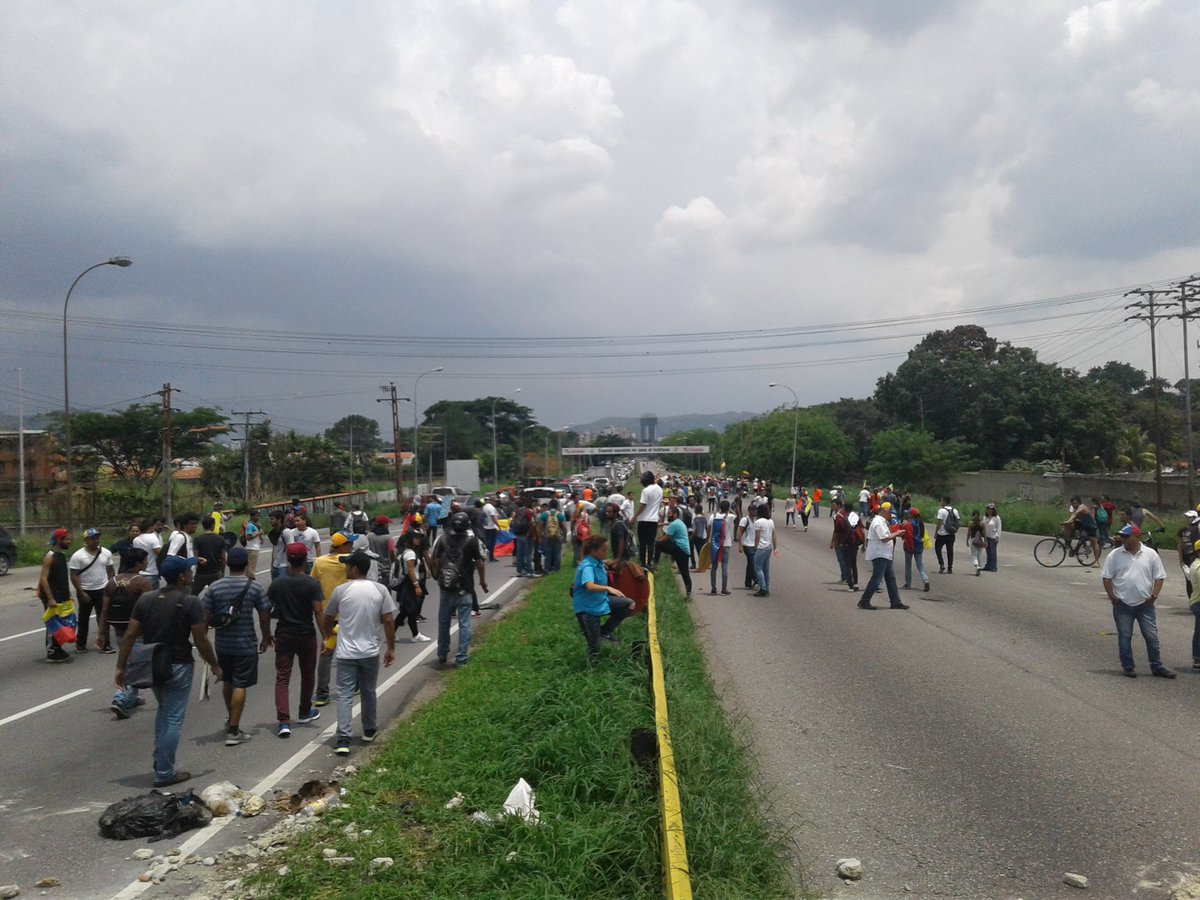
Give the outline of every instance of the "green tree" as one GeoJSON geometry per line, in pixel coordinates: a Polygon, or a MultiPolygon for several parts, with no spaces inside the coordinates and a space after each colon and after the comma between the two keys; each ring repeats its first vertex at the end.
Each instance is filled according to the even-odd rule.
{"type": "Polygon", "coordinates": [[[730,472],[748,471],[754,476],[766,478],[778,484],[784,484],[790,479],[794,428],[796,436],[796,478],[800,485],[814,485],[842,479],[853,458],[853,449],[848,438],[826,414],[810,409],[793,410],[789,407],[778,409],[766,415],[735,424],[729,428],[722,444],[730,472]]]}
{"type": "Polygon", "coordinates": [[[816,408],[827,414],[850,439],[853,450],[853,458],[850,471],[856,476],[865,472],[869,454],[870,443],[873,437],[889,425],[887,416],[873,398],[860,399],[842,398],[835,402],[822,405],[816,408]]]}
{"type": "Polygon", "coordinates": [[[927,432],[915,430],[906,425],[881,432],[872,439],[866,477],[874,484],[893,484],[899,487],[932,494],[942,494],[948,486],[952,476],[968,467],[972,450],[970,446],[956,439],[940,441],[927,432]]]}
{"type": "Polygon", "coordinates": [[[664,453],[662,459],[667,466],[677,470],[712,470],[719,466],[721,458],[721,435],[712,429],[698,428],[669,435],[661,439],[660,443],[664,448],[672,446],[686,446],[707,445],[711,451],[706,455],[664,453]]]}
{"type": "MultiPolygon", "coordinates": [[[[124,410],[112,413],[88,412],[73,413],[71,419],[72,440],[75,445],[91,447],[99,461],[110,466],[117,477],[147,490],[162,472],[161,438],[163,421],[160,407],[153,404],[133,404],[124,410]]],[[[174,458],[202,458],[207,455],[215,436],[224,430],[226,418],[215,410],[203,406],[192,410],[174,412],[172,424],[172,449],[174,458]]]]}
{"type": "Polygon", "coordinates": [[[371,458],[378,450],[381,445],[380,427],[376,420],[362,415],[353,414],[341,418],[325,431],[325,438],[338,447],[353,453],[356,459],[371,458]]]}
{"type": "Polygon", "coordinates": [[[1126,363],[1115,361],[1108,361],[1102,366],[1094,367],[1087,372],[1088,379],[1100,384],[1110,385],[1123,395],[1134,395],[1143,390],[1149,382],[1149,376],[1145,371],[1126,363]]]}
{"type": "Polygon", "coordinates": [[[291,431],[272,435],[269,450],[269,462],[263,477],[264,486],[281,495],[309,495],[339,491],[343,489],[349,475],[349,460],[347,455],[325,437],[302,435],[291,431]]]}

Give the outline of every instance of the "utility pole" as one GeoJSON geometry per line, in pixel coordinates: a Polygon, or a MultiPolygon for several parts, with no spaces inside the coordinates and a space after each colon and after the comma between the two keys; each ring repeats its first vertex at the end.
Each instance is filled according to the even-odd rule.
{"type": "Polygon", "coordinates": [[[18,396],[18,436],[19,482],[19,533],[23,538],[26,534],[26,483],[24,431],[23,402],[23,373],[21,368],[17,368],[18,396]]]}
{"type": "MultiPolygon", "coordinates": [[[[376,402],[390,402],[393,436],[394,474],[396,489],[396,502],[403,504],[403,485],[402,464],[400,446],[400,428],[398,414],[398,401],[411,401],[409,397],[397,397],[397,390],[394,382],[390,382],[380,389],[389,396],[383,398],[377,398],[376,402]]],[[[416,461],[414,457],[414,496],[416,492],[416,461]]]]}
{"type": "Polygon", "coordinates": [[[1125,321],[1146,321],[1149,326],[1151,349],[1152,373],[1152,394],[1154,427],[1156,487],[1156,510],[1161,513],[1163,509],[1162,476],[1162,435],[1159,408],[1160,385],[1158,376],[1156,346],[1156,326],[1159,319],[1164,318],[1157,310],[1156,301],[1158,297],[1167,295],[1169,291],[1161,290],[1139,289],[1127,293],[1126,296],[1137,296],[1143,299],[1126,305],[1126,309],[1138,310],[1134,314],[1126,317],[1125,321]]]}
{"type": "Polygon", "coordinates": [[[250,499],[249,432],[251,416],[267,415],[263,410],[248,410],[244,411],[230,410],[231,415],[241,415],[245,417],[243,426],[243,498],[245,506],[249,509],[250,499]]]}
{"type": "Polygon", "coordinates": [[[1177,318],[1181,320],[1183,336],[1183,352],[1185,415],[1187,458],[1187,487],[1189,508],[1195,508],[1194,479],[1194,469],[1195,457],[1189,353],[1188,321],[1198,315],[1197,311],[1188,309],[1188,301],[1200,298],[1200,275],[1196,275],[1178,283],[1177,289],[1179,312],[1163,318],[1177,318]]]}
{"type": "Polygon", "coordinates": [[[173,478],[172,461],[173,457],[172,448],[172,410],[171,394],[179,390],[172,388],[170,383],[165,383],[158,393],[161,397],[162,423],[162,463],[163,481],[162,514],[165,522],[169,523],[173,522],[172,509],[172,498],[173,478]]]}

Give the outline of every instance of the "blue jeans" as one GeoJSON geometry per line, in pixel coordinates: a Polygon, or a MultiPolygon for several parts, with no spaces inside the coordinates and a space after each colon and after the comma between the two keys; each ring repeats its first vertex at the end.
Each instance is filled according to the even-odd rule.
{"type": "Polygon", "coordinates": [[[355,688],[360,691],[361,711],[361,722],[364,734],[377,731],[377,683],[380,661],[379,655],[360,659],[337,658],[337,740],[349,740],[351,732],[355,688]]]}
{"type": "Polygon", "coordinates": [[[287,574],[287,566],[271,566],[271,580],[273,581],[287,574]]]}
{"type": "MultiPolygon", "coordinates": [[[[728,590],[728,570],[729,556],[733,549],[732,547],[723,547],[723,552],[720,552],[720,563],[714,561],[711,566],[710,573],[710,584],[712,592],[716,592],[717,573],[718,565],[721,571],[721,590],[724,592],[728,590]]],[[[717,551],[721,549],[712,550],[710,544],[710,551],[713,555],[715,561],[717,551]]]]}
{"type": "Polygon", "coordinates": [[[1144,603],[1137,606],[1130,606],[1122,602],[1113,605],[1113,613],[1118,635],[1118,649],[1120,661],[1123,669],[1132,670],[1135,666],[1132,650],[1133,623],[1137,621],[1146,644],[1151,671],[1163,668],[1154,607],[1144,603]]]}
{"type": "Polygon", "coordinates": [[[929,580],[923,564],[923,548],[920,550],[914,550],[913,552],[905,551],[905,570],[904,587],[911,587],[912,581],[912,568],[915,562],[916,569],[923,583],[928,584],[929,580]]]}
{"type": "MultiPolygon", "coordinates": [[[[138,704],[139,695],[137,688],[128,686],[124,688],[119,688],[115,691],[112,703],[118,705],[127,710],[133,710],[138,704]]],[[[112,627],[116,635],[118,646],[123,642],[127,628],[127,624],[114,624],[112,627]]],[[[143,643],[140,636],[134,646],[143,643]]]]}
{"type": "Polygon", "coordinates": [[[514,536],[514,556],[517,575],[532,574],[533,570],[532,553],[532,539],[529,534],[514,536]]]}
{"type": "Polygon", "coordinates": [[[886,588],[891,605],[896,606],[901,604],[895,577],[893,559],[886,557],[881,557],[870,560],[872,567],[872,574],[860,599],[860,604],[867,604],[878,589],[882,580],[886,588]]]}
{"type": "MultiPolygon", "coordinates": [[[[1192,643],[1193,664],[1200,664],[1200,603],[1190,605],[1190,607],[1195,619],[1192,643]]],[[[1199,590],[1200,586],[1196,586],[1199,590]]]]}
{"type": "Polygon", "coordinates": [[[756,548],[754,559],[754,566],[756,578],[761,591],[765,592],[769,592],[770,564],[771,559],[772,547],[756,548]]]}
{"type": "Polygon", "coordinates": [[[458,650],[455,659],[458,664],[466,664],[468,657],[468,649],[471,633],[471,593],[449,592],[442,590],[438,615],[438,629],[437,654],[440,661],[444,661],[448,658],[449,650],[451,620],[457,612],[459,629],[458,636],[458,650]]]}
{"type": "Polygon", "coordinates": [[[171,677],[166,684],[152,688],[158,704],[154,729],[155,736],[153,758],[155,783],[164,783],[176,775],[175,758],[181,735],[193,678],[193,662],[184,663],[173,663],[171,677]]]}
{"type": "Polygon", "coordinates": [[[841,547],[835,547],[834,552],[837,559],[841,581],[850,584],[849,577],[849,572],[844,554],[841,547]]]}
{"type": "Polygon", "coordinates": [[[557,539],[552,540],[547,539],[542,542],[542,548],[544,564],[544,571],[548,573],[558,571],[561,567],[562,541],[557,539]]]}

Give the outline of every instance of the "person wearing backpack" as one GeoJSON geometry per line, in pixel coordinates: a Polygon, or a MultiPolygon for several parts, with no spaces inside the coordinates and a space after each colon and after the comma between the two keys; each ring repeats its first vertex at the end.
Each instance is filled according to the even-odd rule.
{"type": "Polygon", "coordinates": [[[904,589],[912,589],[912,568],[915,563],[916,570],[924,585],[924,592],[930,591],[930,582],[923,563],[924,542],[926,530],[926,526],[921,518],[919,509],[915,507],[910,507],[904,511],[905,520],[902,526],[904,531],[905,575],[904,589]]]}
{"type": "Polygon", "coordinates": [[[368,534],[370,520],[368,514],[362,510],[360,503],[353,503],[351,511],[346,521],[349,528],[354,534],[368,534]]]}
{"type": "Polygon", "coordinates": [[[533,576],[532,541],[530,523],[533,515],[526,507],[526,501],[518,500],[509,522],[509,530],[514,538],[514,559],[517,576],[533,576]]]}
{"type": "Polygon", "coordinates": [[[479,542],[469,530],[469,517],[462,511],[451,516],[448,528],[438,539],[432,550],[430,564],[441,591],[438,618],[437,656],[439,664],[446,665],[450,647],[450,626],[452,616],[457,615],[459,630],[456,662],[460,667],[468,663],[468,649],[471,633],[471,598],[474,588],[474,575],[478,575],[480,588],[488,592],[483,553],[479,542]]]}
{"type": "Polygon", "coordinates": [[[948,495],[942,498],[942,505],[937,514],[937,528],[935,532],[934,547],[939,566],[939,573],[953,574],[955,536],[959,528],[960,518],[958,511],[951,504],[951,499],[948,495]],[[942,557],[945,550],[945,558],[942,557]]]}
{"type": "Polygon", "coordinates": [[[246,578],[248,555],[244,548],[236,545],[225,554],[230,574],[209,584],[200,595],[209,626],[215,630],[215,650],[223,678],[223,695],[227,713],[225,747],[236,746],[251,739],[251,735],[241,730],[240,721],[245,704],[247,689],[257,683],[259,654],[265,652],[273,643],[270,626],[271,605],[264,587],[255,580],[246,578]],[[262,638],[258,639],[251,610],[257,610],[262,638]]]}
{"type": "MultiPolygon", "coordinates": [[[[113,627],[118,645],[123,641],[129,622],[134,603],[144,593],[153,590],[150,579],[139,572],[148,559],[145,549],[131,547],[124,553],[120,571],[108,585],[104,593],[100,617],[100,628],[96,646],[98,650],[103,649],[104,636],[109,626],[113,627]]],[[[145,700],[138,695],[138,688],[124,687],[115,691],[110,708],[118,720],[128,719],[134,708],[144,704],[145,700]]]]}
{"type": "Polygon", "coordinates": [[[557,499],[551,499],[547,509],[541,512],[537,517],[540,531],[542,536],[542,550],[544,562],[544,570],[547,574],[557,571],[561,568],[561,559],[562,547],[566,526],[566,518],[560,510],[557,499]]]}

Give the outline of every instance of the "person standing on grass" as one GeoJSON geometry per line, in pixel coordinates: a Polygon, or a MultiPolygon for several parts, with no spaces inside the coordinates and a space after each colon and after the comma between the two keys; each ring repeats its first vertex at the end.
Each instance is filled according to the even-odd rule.
{"type": "Polygon", "coordinates": [[[355,690],[360,691],[362,738],[364,744],[374,741],[377,734],[377,686],[380,656],[380,627],[382,623],[386,644],[383,662],[385,669],[393,664],[395,657],[395,602],[381,584],[367,578],[373,561],[368,551],[358,550],[343,558],[348,579],[335,590],[325,609],[324,618],[325,632],[329,633],[338,624],[339,635],[335,652],[337,661],[337,714],[336,753],[342,756],[349,755],[355,690]]]}
{"type": "Polygon", "coordinates": [[[717,594],[716,582],[718,565],[721,571],[721,595],[727,595],[731,593],[728,589],[728,564],[733,545],[733,533],[735,529],[735,518],[730,512],[730,504],[728,499],[723,498],[720,502],[720,512],[713,514],[709,523],[711,564],[710,573],[710,594],[717,594]]]}
{"type": "Polygon", "coordinates": [[[560,511],[557,498],[551,498],[547,508],[538,514],[537,518],[539,531],[542,536],[542,550],[544,562],[544,570],[547,574],[558,571],[561,567],[562,547],[567,526],[564,514],[560,511]]]}
{"type": "Polygon", "coordinates": [[[690,541],[678,507],[672,505],[668,511],[668,523],[663,527],[658,547],[676,563],[685,587],[685,599],[691,599],[692,585],[689,567],[689,557],[690,541]]]}
{"type": "MultiPolygon", "coordinates": [[[[123,640],[128,627],[133,605],[142,594],[153,589],[149,579],[139,573],[146,560],[146,552],[140,548],[133,547],[127,550],[123,557],[121,570],[110,583],[104,594],[97,648],[101,649],[107,629],[110,625],[116,634],[118,647],[123,640]]],[[[145,703],[144,699],[139,696],[137,687],[118,688],[109,707],[118,720],[129,719],[133,709],[145,703]]]]}
{"type": "Polygon", "coordinates": [[[903,532],[899,530],[893,532],[888,524],[892,505],[884,501],[878,508],[868,530],[866,545],[866,560],[872,564],[872,574],[858,604],[858,608],[873,610],[879,608],[871,604],[871,598],[879,588],[881,581],[885,585],[892,609],[909,609],[901,600],[895,578],[893,557],[895,540],[903,538],[903,532]]]}
{"type": "Polygon", "coordinates": [[[479,584],[486,594],[488,588],[482,551],[479,542],[469,532],[469,520],[465,513],[455,513],[450,519],[448,532],[443,534],[434,546],[430,555],[431,569],[441,589],[438,617],[437,656],[439,664],[446,665],[449,653],[451,619],[457,614],[459,633],[458,648],[455,660],[460,667],[468,663],[468,650],[471,633],[471,599],[474,592],[474,575],[478,574],[479,584]]]}
{"type": "Polygon", "coordinates": [[[1128,524],[1115,534],[1120,546],[1109,553],[1104,562],[1101,574],[1103,585],[1111,603],[1118,636],[1118,652],[1123,674],[1128,677],[1136,677],[1132,645],[1133,623],[1137,622],[1145,641],[1152,675],[1173,680],[1177,674],[1163,666],[1154,605],[1160,595],[1165,579],[1165,570],[1157,551],[1142,545],[1140,539],[1141,531],[1136,525],[1128,524]]]}
{"type": "Polygon", "coordinates": [[[244,548],[236,546],[227,553],[229,575],[209,584],[200,594],[208,623],[215,631],[215,648],[222,675],[223,697],[227,711],[225,746],[230,747],[250,741],[251,735],[240,728],[240,720],[245,704],[247,689],[258,683],[258,656],[273,644],[270,626],[271,607],[265,588],[255,580],[246,578],[248,555],[244,548]],[[252,610],[258,610],[261,641],[256,634],[252,610]]]}
{"type": "Polygon", "coordinates": [[[576,570],[572,587],[572,604],[575,615],[587,644],[588,662],[593,665],[599,661],[599,640],[618,642],[616,631],[622,621],[630,615],[634,603],[621,592],[610,585],[604,560],[607,553],[607,541],[601,534],[584,540],[583,556],[576,570]],[[608,615],[608,619],[602,625],[601,617],[608,615]]]}
{"type": "Polygon", "coordinates": [[[319,581],[306,573],[307,547],[299,542],[285,549],[288,571],[271,582],[266,592],[271,611],[271,617],[277,620],[274,636],[276,677],[274,694],[277,719],[277,737],[286,738],[291,736],[290,685],[294,665],[298,664],[300,676],[300,691],[297,724],[309,724],[320,718],[320,711],[313,706],[319,643],[325,640],[323,611],[324,599],[319,581]]]}
{"type": "Polygon", "coordinates": [[[995,503],[988,503],[985,512],[984,529],[986,544],[986,562],[983,571],[992,572],[998,572],[997,552],[998,543],[1002,536],[1002,521],[998,514],[995,503]]]}
{"type": "Polygon", "coordinates": [[[770,563],[772,554],[778,554],[775,526],[771,516],[769,503],[758,507],[758,518],[754,526],[755,548],[755,571],[759,589],[753,596],[758,597],[768,597],[770,592],[770,563]]]}
{"type": "Polygon", "coordinates": [[[609,538],[613,560],[620,562],[628,561],[633,555],[633,542],[632,533],[617,503],[609,503],[605,508],[605,517],[609,524],[609,538]]]}
{"type": "MultiPolygon", "coordinates": [[[[100,546],[101,531],[91,527],[85,533],[84,546],[71,555],[68,565],[71,583],[75,590],[77,602],[77,633],[76,654],[88,653],[88,639],[90,620],[94,609],[98,624],[102,617],[104,594],[115,574],[111,552],[100,546]]],[[[115,649],[110,646],[106,629],[100,629],[97,647],[103,653],[116,653],[115,649]]]]}
{"type": "Polygon", "coordinates": [[[195,558],[168,556],[158,565],[163,587],[142,594],[135,603],[116,664],[115,683],[120,690],[126,688],[125,673],[128,657],[138,639],[144,636],[146,643],[165,643],[170,647],[171,675],[165,683],[152,688],[158,704],[155,720],[153,763],[155,788],[167,787],[190,780],[191,774],[176,768],[176,755],[186,713],[194,671],[192,644],[212,669],[214,677],[220,680],[222,674],[218,660],[208,639],[203,604],[189,591],[195,558]]]}
{"type": "Polygon", "coordinates": [[[640,481],[643,487],[634,516],[636,521],[639,561],[644,568],[652,568],[654,563],[656,540],[663,500],[663,488],[657,484],[653,471],[647,470],[642,473],[640,481]]]}
{"type": "Polygon", "coordinates": [[[912,570],[914,563],[918,574],[923,582],[925,592],[930,591],[930,582],[923,563],[924,541],[926,533],[925,525],[921,518],[919,509],[915,507],[909,507],[905,512],[906,519],[902,527],[904,531],[905,571],[904,589],[911,589],[912,581],[912,570]]]}

